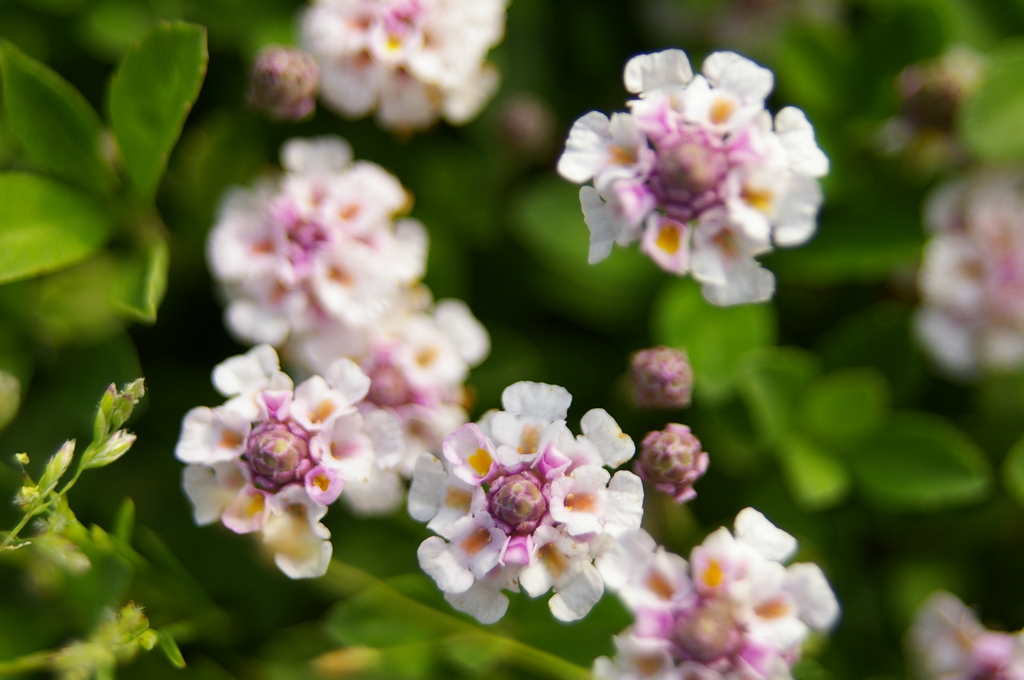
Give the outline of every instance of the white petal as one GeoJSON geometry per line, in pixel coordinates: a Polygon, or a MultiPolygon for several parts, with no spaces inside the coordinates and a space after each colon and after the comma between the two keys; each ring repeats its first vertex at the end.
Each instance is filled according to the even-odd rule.
{"type": "Polygon", "coordinates": [[[183,462],[209,464],[237,459],[241,454],[246,437],[250,429],[250,423],[226,408],[211,409],[206,407],[196,407],[187,412],[183,420],[180,437],[175,449],[175,456],[183,462]]]}
{"type": "Polygon", "coordinates": [[[321,137],[307,138],[293,138],[284,143],[281,153],[281,164],[287,172],[306,174],[332,174],[342,171],[351,161],[353,157],[352,149],[348,142],[339,136],[326,135],[321,137]]]}
{"type": "Polygon", "coordinates": [[[502,392],[502,403],[505,410],[525,418],[551,422],[565,419],[572,397],[566,389],[560,386],[534,382],[523,381],[512,384],[502,392]]]}
{"type": "Polygon", "coordinates": [[[824,574],[818,565],[809,563],[800,563],[789,566],[786,589],[797,604],[800,618],[813,628],[823,630],[831,628],[838,618],[840,611],[839,605],[834,593],[824,574]]]}
{"type": "Polygon", "coordinates": [[[275,553],[275,563],[286,576],[293,579],[316,578],[324,575],[328,569],[333,551],[333,546],[330,541],[324,540],[307,553],[301,556],[295,556],[282,553],[275,553]]]}
{"type": "Polygon", "coordinates": [[[772,90],[774,80],[772,72],[733,52],[721,51],[710,54],[703,63],[702,70],[710,83],[737,95],[746,102],[763,101],[772,90]]]}
{"type": "Polygon", "coordinates": [[[802,175],[793,175],[786,192],[777,210],[773,238],[775,244],[782,247],[791,247],[803,244],[813,235],[817,225],[817,214],[823,198],[819,184],[815,179],[802,175]]]}
{"type": "Polygon", "coordinates": [[[815,140],[813,128],[802,111],[795,107],[785,107],[778,112],[775,119],[775,129],[785,150],[790,168],[795,172],[812,177],[821,177],[829,173],[829,160],[818,146],[815,140]]]}
{"type": "Polygon", "coordinates": [[[497,91],[500,85],[501,78],[499,70],[489,63],[484,63],[474,75],[467,78],[456,88],[445,90],[442,108],[444,118],[453,125],[464,125],[476,117],[497,91]]]}
{"type": "Polygon", "coordinates": [[[551,575],[541,559],[534,557],[530,564],[521,571],[519,577],[519,584],[530,597],[537,597],[549,591],[553,585],[551,575]]]}
{"type": "Polygon", "coordinates": [[[451,339],[457,350],[464,360],[472,366],[479,364],[490,353],[490,340],[488,332],[480,322],[474,316],[465,302],[455,299],[442,299],[435,305],[434,318],[441,330],[451,339]]]}
{"type": "Polygon", "coordinates": [[[677,49],[671,49],[656,53],[635,56],[628,61],[624,70],[624,83],[627,91],[636,94],[643,94],[665,86],[686,84],[693,76],[692,69],[684,51],[677,49]]]}
{"type": "Polygon", "coordinates": [[[610,255],[613,246],[621,234],[625,230],[625,226],[618,220],[597,190],[592,187],[584,186],[580,192],[580,200],[585,222],[590,230],[590,246],[588,256],[588,263],[595,264],[604,260],[610,255]]]}
{"type": "Polygon", "coordinates": [[[290,324],[286,318],[267,309],[248,299],[238,299],[231,302],[225,310],[225,324],[229,331],[237,338],[246,342],[258,342],[278,346],[284,342],[290,331],[290,324]]]}
{"type": "Polygon", "coordinates": [[[416,521],[426,522],[430,520],[436,515],[445,494],[447,481],[449,477],[442,462],[431,454],[425,453],[420,455],[416,462],[408,497],[408,512],[416,521]]]}
{"type": "Polygon", "coordinates": [[[421,568],[433,579],[441,590],[447,593],[462,593],[468,590],[473,586],[475,579],[472,573],[457,561],[450,546],[441,538],[434,536],[425,540],[418,548],[417,554],[421,568]]]}
{"type": "Polygon", "coordinates": [[[558,161],[557,170],[564,178],[575,183],[583,183],[593,178],[604,166],[608,156],[608,146],[610,142],[609,119],[602,112],[592,111],[579,118],[572,126],[566,144],[566,149],[558,161]]]}
{"type": "Polygon", "coordinates": [[[347,401],[347,405],[353,404],[364,398],[368,391],[371,383],[370,379],[357,364],[345,357],[332,363],[325,372],[324,376],[333,389],[342,395],[347,401]]]}
{"type": "Polygon", "coordinates": [[[772,524],[763,514],[752,508],[747,507],[737,515],[734,524],[736,538],[750,546],[767,559],[781,562],[791,557],[797,549],[797,542],[794,537],[772,524]]]}
{"type": "Polygon", "coordinates": [[[706,284],[702,287],[702,293],[706,300],[718,306],[728,306],[737,304],[762,302],[771,298],[775,289],[775,277],[771,272],[752,259],[748,261],[731,267],[728,273],[729,277],[727,283],[721,286],[706,284]]]}
{"type": "MultiPolygon", "coordinates": [[[[237,488],[231,489],[221,485],[218,481],[215,469],[207,465],[195,464],[187,466],[183,471],[182,478],[182,487],[193,506],[195,524],[202,526],[209,525],[219,520],[224,510],[237,495],[237,488]]],[[[227,465],[236,466],[235,462],[227,465]]]]}
{"type": "Polygon", "coordinates": [[[631,438],[621,430],[614,418],[603,409],[598,408],[588,411],[581,420],[581,429],[583,434],[597,449],[607,466],[614,468],[633,457],[636,449],[635,444],[631,438]]]}
{"type": "Polygon", "coordinates": [[[621,588],[630,580],[634,573],[651,559],[657,547],[655,540],[644,529],[621,534],[611,548],[596,560],[596,567],[601,575],[606,586],[613,591],[621,588]]]}
{"type": "Polygon", "coordinates": [[[456,593],[446,592],[445,599],[456,609],[472,616],[477,619],[480,623],[487,624],[495,623],[503,617],[507,610],[509,603],[509,598],[498,588],[481,580],[465,591],[456,593]]]}
{"type": "Polygon", "coordinates": [[[363,66],[356,63],[355,59],[321,61],[321,95],[328,107],[342,115],[351,118],[359,118],[369,113],[377,103],[382,75],[380,67],[372,63],[363,66]]]}
{"type": "Polygon", "coordinates": [[[389,514],[401,506],[404,499],[404,486],[400,477],[396,472],[389,470],[380,470],[375,467],[371,467],[368,477],[364,479],[346,479],[345,491],[341,497],[345,503],[355,514],[363,516],[377,516],[389,514]]]}
{"type": "Polygon", "coordinates": [[[265,387],[273,374],[279,371],[279,361],[275,349],[265,343],[253,348],[243,355],[232,357],[217,365],[213,370],[212,379],[215,387],[224,397],[250,393],[265,387]]]}
{"type": "Polygon", "coordinates": [[[580,561],[567,580],[559,585],[557,593],[549,601],[549,606],[555,618],[564,621],[573,621],[584,617],[600,599],[603,593],[603,582],[595,567],[588,562],[580,561]]]}
{"type": "Polygon", "coordinates": [[[617,536],[625,532],[639,529],[643,514],[643,503],[644,495],[643,484],[640,478],[630,471],[619,470],[612,478],[608,485],[609,495],[607,506],[604,512],[604,526],[605,532],[613,536],[617,536]]]}

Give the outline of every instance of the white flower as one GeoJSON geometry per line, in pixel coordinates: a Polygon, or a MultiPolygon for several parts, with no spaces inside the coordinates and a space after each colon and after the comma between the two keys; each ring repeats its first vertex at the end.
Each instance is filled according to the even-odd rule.
{"type": "Polygon", "coordinates": [[[763,105],[774,84],[771,72],[732,52],[714,52],[703,64],[703,75],[693,76],[686,55],[677,49],[632,58],[625,67],[625,88],[641,97],[629,102],[630,112],[608,116],[592,111],[574,123],[557,169],[569,181],[594,183],[581,189],[580,202],[591,235],[588,259],[592,264],[607,258],[614,244],[625,245],[640,239],[641,249],[666,271],[678,275],[690,273],[703,284],[704,297],[716,305],[765,301],[774,293],[774,277],[753,259],[777,246],[789,247],[803,244],[813,235],[822,195],[816,179],[827,173],[828,161],[814,140],[813,130],[802,111],[786,106],[773,121],[763,105]]]}
{"type": "Polygon", "coordinates": [[[469,4],[455,0],[316,0],[302,18],[302,44],[319,62],[322,71],[321,92],[328,105],[347,117],[359,118],[376,109],[378,124],[390,130],[424,129],[442,117],[454,124],[462,124],[474,118],[497,88],[498,72],[484,61],[488,50],[500,41],[504,32],[506,0],[480,0],[469,4]]]}

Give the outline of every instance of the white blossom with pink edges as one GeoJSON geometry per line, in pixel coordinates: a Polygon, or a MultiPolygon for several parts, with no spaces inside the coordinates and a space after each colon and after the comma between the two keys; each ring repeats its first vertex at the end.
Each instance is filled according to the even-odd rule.
{"type": "Polygon", "coordinates": [[[502,618],[510,601],[503,591],[525,591],[533,598],[554,590],[548,604],[555,617],[566,622],[584,617],[601,597],[605,586],[593,562],[620,536],[640,527],[644,491],[639,477],[628,471],[608,472],[631,458],[636,447],[604,409],[593,409],[584,416],[579,437],[570,433],[565,420],[571,397],[564,387],[521,381],[506,388],[501,399],[505,410],[490,413],[478,423],[465,424],[444,439],[442,459],[423,454],[417,461],[408,500],[410,514],[437,534],[421,543],[418,554],[422,569],[433,578],[453,606],[487,624],[502,618]]]}
{"type": "Polygon", "coordinates": [[[692,551],[689,562],[664,550],[643,530],[626,534],[597,560],[597,567],[607,586],[616,592],[635,616],[635,624],[615,638],[616,658],[600,657],[594,664],[594,677],[602,680],[677,679],[695,677],[710,680],[764,680],[791,677],[790,668],[800,658],[801,645],[811,631],[824,631],[833,626],[839,615],[839,605],[820,567],[809,563],[784,564],[796,550],[796,540],[750,507],[737,514],[734,534],[721,527],[692,551]]]}
{"type": "Polygon", "coordinates": [[[774,294],[774,276],[754,259],[774,248],[800,245],[812,237],[822,196],[817,179],[828,173],[828,160],[815,143],[813,129],[800,109],[785,107],[773,118],[763,105],[773,86],[773,73],[733,52],[715,52],[705,60],[701,75],[693,75],[686,53],[676,49],[632,58],[623,72],[626,89],[639,97],[628,103],[630,111],[608,115],[592,111],[575,122],[557,167],[564,178],[583,185],[579,198],[591,236],[589,260],[593,264],[608,257],[614,245],[624,246],[639,240],[641,249],[664,270],[677,275],[689,274],[702,284],[704,296],[713,304],[726,305],[767,300],[774,294]]]}

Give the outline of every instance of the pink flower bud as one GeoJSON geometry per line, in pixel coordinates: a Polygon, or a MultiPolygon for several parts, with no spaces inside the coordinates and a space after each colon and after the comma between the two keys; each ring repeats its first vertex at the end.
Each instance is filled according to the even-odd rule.
{"type": "Polygon", "coordinates": [[[637,403],[641,408],[660,409],[677,409],[690,405],[693,382],[693,373],[685,351],[663,346],[659,346],[639,351],[633,355],[630,366],[633,391],[637,403]]]}
{"type": "Polygon", "coordinates": [[[744,637],[743,625],[736,621],[731,603],[725,600],[711,599],[703,602],[695,608],[687,611],[676,621],[671,637],[682,649],[687,656],[700,663],[709,664],[717,660],[737,653],[744,637]]]}
{"type": "Polygon", "coordinates": [[[509,476],[495,482],[491,491],[492,505],[492,513],[498,518],[505,522],[516,532],[532,532],[547,510],[548,504],[541,490],[541,481],[529,471],[509,476]]]}
{"type": "Polygon", "coordinates": [[[253,484],[258,488],[269,490],[277,490],[280,486],[302,477],[313,467],[309,457],[308,435],[298,426],[285,423],[270,422],[257,427],[249,436],[246,447],[245,456],[249,463],[253,474],[253,484]]]}
{"type": "Polygon", "coordinates": [[[315,98],[319,89],[320,70],[314,59],[301,50],[272,44],[261,51],[253,64],[249,96],[250,106],[280,120],[299,121],[311,115],[315,107],[315,98]]]}
{"type": "Polygon", "coordinates": [[[662,430],[648,433],[642,441],[641,452],[634,468],[636,473],[643,479],[651,483],[658,490],[671,495],[679,503],[695,498],[696,494],[692,487],[693,483],[705,474],[709,461],[708,453],[702,451],[700,441],[693,435],[688,427],[680,424],[670,423],[662,430]]]}

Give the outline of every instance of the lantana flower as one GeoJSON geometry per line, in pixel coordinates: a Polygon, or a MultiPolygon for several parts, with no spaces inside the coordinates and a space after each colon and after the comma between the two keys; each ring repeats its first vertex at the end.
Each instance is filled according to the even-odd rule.
{"type": "Polygon", "coordinates": [[[815,143],[813,129],[801,110],[786,106],[772,119],[764,104],[773,86],[773,73],[732,52],[715,52],[704,61],[703,74],[694,76],[685,53],[677,49],[634,57],[627,63],[624,74],[626,90],[639,96],[628,103],[629,111],[607,115],[592,111],[575,122],[557,167],[564,178],[582,185],[579,199],[591,234],[589,260],[593,264],[607,258],[615,244],[623,246],[639,240],[641,249],[664,270],[677,275],[690,274],[701,283],[704,296],[713,304],[724,305],[767,300],[774,293],[774,276],[754,259],[776,247],[798,246],[812,237],[822,196],[817,179],[828,173],[828,160],[815,143]]]}
{"type": "Polygon", "coordinates": [[[186,414],[175,453],[178,459],[188,464],[183,473],[183,487],[193,505],[196,524],[205,525],[219,521],[236,533],[260,532],[278,567],[292,579],[324,575],[332,553],[329,531],[319,521],[350,481],[359,481],[372,469],[378,454],[392,454],[388,446],[401,446],[399,423],[385,411],[362,414],[356,407],[369,388],[370,380],[354,363],[344,358],[332,364],[322,376],[313,376],[294,388],[291,379],[279,369],[277,353],[269,345],[259,345],[242,356],[233,357],[218,365],[213,372],[214,387],[229,400],[216,408],[195,407],[186,414]]]}
{"type": "Polygon", "coordinates": [[[423,454],[417,461],[408,500],[410,514],[438,535],[425,540],[417,551],[422,569],[433,578],[451,605],[489,624],[503,617],[509,602],[502,590],[525,590],[532,598],[554,590],[548,604],[555,617],[566,622],[584,617],[602,596],[604,584],[593,563],[621,535],[639,528],[642,514],[643,488],[639,477],[628,471],[609,472],[632,457],[636,446],[603,408],[589,411],[581,421],[582,434],[574,437],[564,422],[572,396],[562,387],[521,381],[506,388],[501,399],[505,410],[488,413],[480,422],[463,425],[444,440],[442,459],[423,454]]]}
{"type": "Polygon", "coordinates": [[[1024,172],[1017,170],[990,170],[940,186],[928,201],[925,218],[932,235],[926,247],[918,281],[923,305],[916,315],[916,334],[940,367],[953,376],[969,377],[981,370],[1012,370],[1024,364],[1024,172]]]}
{"type": "Polygon", "coordinates": [[[796,550],[796,540],[750,507],[737,514],[734,534],[724,527],[714,532],[691,552],[689,562],[664,550],[643,530],[626,534],[598,559],[597,567],[607,586],[616,592],[635,617],[635,624],[615,638],[617,658],[600,657],[594,664],[594,676],[602,680],[693,677],[761,680],[790,677],[790,668],[800,656],[802,642],[812,630],[825,631],[835,623],[840,611],[834,594],[819,566],[805,562],[783,566],[796,550]]]}
{"type": "Polygon", "coordinates": [[[485,61],[488,52],[504,35],[507,0],[475,0],[469,3],[458,0],[315,0],[302,17],[302,45],[319,60],[322,75],[321,92],[328,106],[348,118],[361,118],[375,110],[379,126],[400,131],[427,128],[441,117],[456,125],[472,121],[498,88],[499,75],[495,67],[485,61]]]}
{"type": "Polygon", "coordinates": [[[426,269],[427,233],[417,221],[397,217],[412,200],[398,180],[373,163],[351,162],[351,148],[340,138],[326,137],[312,140],[290,140],[281,152],[286,175],[252,189],[236,189],[225,200],[220,220],[211,234],[208,250],[212,273],[222,284],[229,301],[225,315],[229,329],[240,339],[279,346],[288,360],[306,372],[322,374],[339,358],[353,359],[372,380],[359,410],[366,415],[384,409],[401,423],[398,446],[374,447],[391,452],[351,479],[343,501],[361,515],[391,512],[404,502],[404,478],[410,478],[417,456],[424,451],[440,455],[442,438],[468,420],[465,381],[470,369],[485,359],[490,347],[488,334],[462,301],[452,300],[434,302],[428,289],[419,282],[426,269]]]}
{"type": "Polygon", "coordinates": [[[1021,680],[1024,676],[1024,632],[1011,633],[988,630],[978,620],[974,612],[955,596],[945,591],[937,591],[928,597],[918,610],[913,624],[906,637],[907,651],[918,676],[924,680],[966,680],[991,679],[1021,680]]]}

